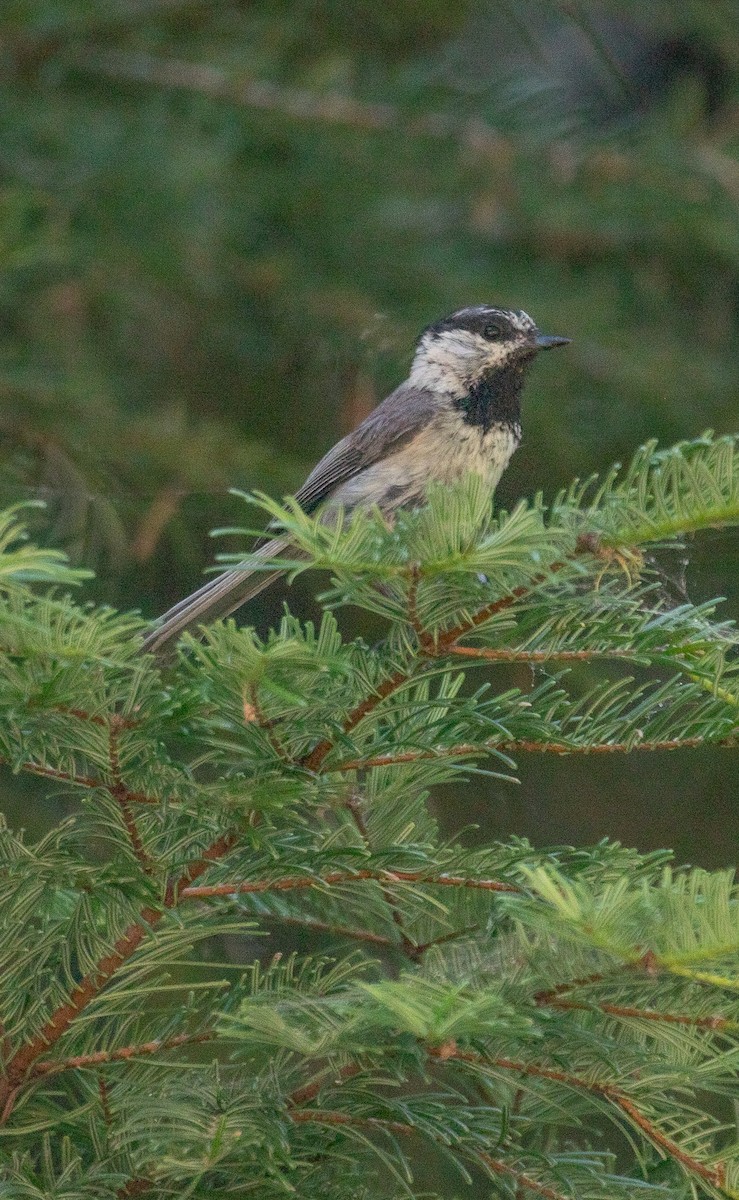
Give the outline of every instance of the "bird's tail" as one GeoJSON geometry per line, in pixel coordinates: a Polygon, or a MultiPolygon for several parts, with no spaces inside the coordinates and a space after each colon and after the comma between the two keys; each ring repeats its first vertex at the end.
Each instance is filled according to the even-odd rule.
{"type": "MultiPolygon", "coordinates": [[[[258,594],[284,573],[282,569],[262,572],[256,571],[251,567],[241,570],[237,567],[216,577],[164,613],[153,630],[144,638],[143,652],[159,653],[188,629],[227,616],[243,604],[258,594]]],[[[283,555],[289,550],[291,559],[300,558],[300,553],[283,538],[276,538],[257,549],[252,557],[270,559],[283,555]]]]}

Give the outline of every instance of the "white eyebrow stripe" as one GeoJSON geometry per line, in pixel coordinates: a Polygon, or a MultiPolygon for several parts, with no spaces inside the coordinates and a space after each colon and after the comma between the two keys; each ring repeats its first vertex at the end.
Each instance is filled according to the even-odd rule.
{"type": "Polygon", "coordinates": [[[480,305],[478,306],[468,306],[454,312],[448,320],[455,321],[488,316],[492,319],[499,317],[505,320],[515,329],[520,332],[529,332],[536,328],[536,322],[523,310],[516,311],[488,306],[480,305]]]}

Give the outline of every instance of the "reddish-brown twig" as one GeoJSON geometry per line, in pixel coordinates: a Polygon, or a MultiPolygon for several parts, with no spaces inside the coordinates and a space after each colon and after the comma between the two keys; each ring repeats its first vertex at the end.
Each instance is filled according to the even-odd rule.
{"type": "MultiPolygon", "coordinates": [[[[423,1135],[411,1124],[383,1118],[357,1117],[347,1113],[324,1109],[292,1108],[287,1112],[293,1122],[307,1122],[338,1127],[347,1126],[387,1132],[403,1136],[423,1135]]],[[[547,1200],[568,1200],[563,1194],[533,1179],[524,1172],[506,1161],[494,1158],[485,1152],[477,1149],[473,1150],[451,1144],[447,1141],[432,1136],[431,1140],[469,1159],[483,1162],[493,1173],[513,1179],[518,1186],[533,1192],[547,1200]]]]}
{"type": "Polygon", "coordinates": [[[633,1122],[645,1135],[649,1141],[692,1173],[719,1188],[723,1186],[725,1179],[725,1167],[720,1163],[710,1166],[696,1159],[660,1130],[638,1107],[626,1094],[620,1086],[612,1083],[585,1079],[566,1071],[528,1062],[502,1057],[488,1057],[472,1052],[466,1052],[446,1045],[442,1048],[428,1047],[426,1052],[433,1057],[464,1062],[486,1069],[492,1068],[515,1072],[521,1075],[544,1079],[597,1095],[611,1102],[633,1122]]]}
{"type": "MultiPolygon", "coordinates": [[[[403,915],[391,891],[385,887],[381,887],[381,893],[398,932],[400,949],[411,959],[416,960],[418,953],[418,949],[413,940],[408,937],[405,928],[403,915]]],[[[369,831],[364,818],[361,799],[357,793],[352,792],[346,802],[346,807],[352,817],[353,821],[366,849],[371,852],[372,846],[369,831]]]]}
{"type": "Polygon", "coordinates": [[[54,1074],[69,1070],[96,1068],[107,1063],[126,1062],[136,1057],[148,1056],[185,1046],[200,1044],[214,1039],[215,1033],[211,1031],[205,1031],[198,1034],[178,1034],[166,1039],[156,1039],[148,1042],[129,1045],[110,1050],[103,1050],[56,1061],[51,1059],[36,1062],[31,1069],[31,1075],[36,1076],[54,1074]]]}
{"type": "Polygon", "coordinates": [[[518,894],[523,890],[514,884],[497,880],[468,878],[447,874],[433,875],[423,871],[357,869],[353,871],[334,871],[321,876],[288,876],[252,881],[236,881],[211,885],[198,885],[182,888],[180,899],[201,899],[234,895],[341,885],[370,881],[388,884],[405,883],[418,883],[433,886],[446,886],[518,894]]]}
{"type": "Polygon", "coordinates": [[[153,864],[143,844],[131,807],[128,790],[123,782],[121,773],[119,741],[120,735],[125,726],[122,719],[113,713],[108,720],[108,752],[111,781],[107,786],[111,796],[117,801],[126,830],[134,853],[145,873],[150,874],[153,864]]]}
{"type": "Polygon", "coordinates": [[[598,1012],[625,1019],[641,1020],[658,1023],[679,1025],[718,1031],[739,1031],[739,1022],[720,1015],[700,1016],[659,1011],[598,1001],[589,1003],[543,993],[536,997],[537,1005],[567,1010],[598,1012]]]}
{"type": "Polygon", "coordinates": [[[140,911],[138,920],[132,923],[115,943],[112,952],[99,960],[95,969],[83,977],[71,991],[66,1001],[59,1005],[35,1036],[19,1047],[5,1064],[0,1084],[0,1103],[3,1107],[3,1120],[7,1120],[12,1110],[15,1096],[34,1064],[44,1052],[52,1048],[66,1032],[72,1023],[93,1001],[164,917],[165,913],[179,902],[182,892],[214,862],[224,857],[237,841],[236,834],[223,834],[195,860],[187,866],[177,881],[169,886],[161,908],[146,906],[140,911]]]}

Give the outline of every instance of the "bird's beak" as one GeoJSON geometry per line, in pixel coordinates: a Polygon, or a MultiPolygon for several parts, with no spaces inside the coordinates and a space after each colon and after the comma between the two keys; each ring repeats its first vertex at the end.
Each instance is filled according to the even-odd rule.
{"type": "Polygon", "coordinates": [[[570,343],[571,339],[560,336],[553,336],[537,333],[535,343],[537,350],[543,350],[565,345],[570,343]]]}

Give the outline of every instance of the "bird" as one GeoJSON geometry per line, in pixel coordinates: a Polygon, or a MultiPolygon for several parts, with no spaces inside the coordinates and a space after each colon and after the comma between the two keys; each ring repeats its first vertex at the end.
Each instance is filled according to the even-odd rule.
{"type": "MultiPolygon", "coordinates": [[[[327,521],[340,508],[346,513],[375,506],[390,520],[396,510],[423,505],[429,483],[450,484],[470,473],[480,474],[492,490],[497,484],[521,440],[521,393],[528,369],[540,351],[569,344],[570,338],[543,334],[527,312],[483,304],[462,308],[426,327],[418,338],[409,376],[353,430],[324,455],[294,496],[306,514],[319,513],[327,521]]],[[[270,561],[281,555],[297,556],[286,537],[275,537],[258,547],[244,566],[225,571],[168,610],[143,640],[143,652],[165,651],[183,632],[232,613],[283,574],[284,570],[254,571],[254,556],[270,561]]]]}

